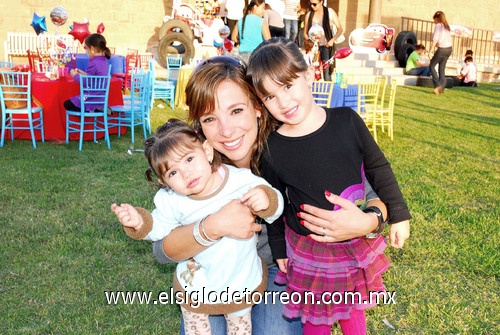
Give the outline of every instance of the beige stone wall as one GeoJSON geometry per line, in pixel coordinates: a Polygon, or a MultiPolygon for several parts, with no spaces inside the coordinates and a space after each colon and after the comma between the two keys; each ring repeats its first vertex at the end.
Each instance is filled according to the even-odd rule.
{"type": "MultiPolygon", "coordinates": [[[[163,16],[171,14],[172,0],[147,0],[137,1],[109,0],[93,1],[59,0],[55,2],[46,0],[10,0],[0,2],[0,41],[4,42],[8,31],[21,32],[34,32],[30,25],[34,11],[40,16],[46,16],[48,32],[53,33],[56,29],[55,25],[50,21],[50,10],[56,6],[65,7],[69,14],[69,21],[58,29],[60,33],[68,33],[73,22],[82,22],[85,17],[89,20],[91,32],[95,32],[98,24],[102,22],[105,26],[104,34],[108,41],[108,45],[116,48],[116,53],[124,53],[128,47],[135,48],[142,52],[150,50],[157,42],[157,32],[162,23],[163,16]]],[[[401,17],[405,16],[427,20],[432,20],[432,16],[437,9],[445,12],[450,23],[463,25],[492,30],[500,30],[497,20],[500,16],[500,7],[497,0],[481,0],[473,3],[463,0],[439,0],[435,1],[427,0],[418,1],[412,0],[379,0],[382,4],[382,23],[395,28],[397,32],[400,31],[401,17]]],[[[370,0],[329,0],[330,7],[339,8],[339,16],[347,34],[358,27],[365,27],[368,23],[368,16],[370,5],[370,0]]],[[[0,58],[4,56],[4,44],[0,43],[0,58]]]]}

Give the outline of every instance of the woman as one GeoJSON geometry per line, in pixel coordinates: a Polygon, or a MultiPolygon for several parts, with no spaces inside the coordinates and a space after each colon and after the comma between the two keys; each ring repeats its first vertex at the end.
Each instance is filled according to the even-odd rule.
{"type": "MultiPolygon", "coordinates": [[[[336,12],[331,8],[324,6],[322,0],[313,0],[309,2],[311,9],[305,16],[304,22],[305,24],[303,34],[305,40],[309,39],[309,29],[316,24],[321,26],[324,30],[324,36],[319,43],[319,49],[321,60],[325,62],[333,56],[335,51],[335,43],[342,34],[343,32],[343,28],[336,12]]],[[[333,66],[323,71],[323,76],[324,80],[329,81],[331,80],[331,70],[336,66],[333,62],[333,66]]]]}
{"type": "Polygon", "coordinates": [[[251,0],[245,8],[243,17],[238,22],[237,26],[232,31],[231,40],[240,45],[239,46],[238,51],[241,58],[243,60],[247,63],[251,52],[262,42],[271,38],[269,26],[266,20],[264,20],[265,4],[265,0],[251,0]]]}
{"type": "Polygon", "coordinates": [[[429,66],[434,86],[433,93],[438,95],[443,93],[446,86],[445,70],[448,58],[450,57],[452,52],[451,31],[445,15],[442,11],[438,11],[433,15],[434,22],[436,25],[434,31],[430,50],[434,50],[436,48],[434,55],[431,60],[429,66]],[[435,70],[437,64],[439,67],[439,75],[435,70]]]}
{"type": "MultiPolygon", "coordinates": [[[[225,161],[238,167],[248,168],[257,173],[261,154],[268,135],[273,130],[275,125],[263,111],[261,105],[245,79],[245,70],[234,58],[219,56],[210,59],[199,65],[190,78],[186,88],[186,102],[189,107],[189,116],[195,125],[204,135],[212,146],[224,156],[225,161]]],[[[273,284],[278,271],[273,259],[280,255],[271,255],[267,237],[267,229],[272,229],[273,225],[258,225],[245,205],[236,200],[225,206],[218,212],[207,217],[205,221],[207,232],[211,236],[231,236],[237,238],[248,238],[255,232],[261,230],[257,247],[259,254],[269,266],[268,292],[282,292],[286,287],[273,284]]],[[[326,221],[331,225],[326,235],[329,242],[340,241],[369,234],[377,228],[378,224],[376,217],[362,212],[354,205],[348,201],[335,196],[334,201],[344,209],[335,213],[318,209],[311,209],[308,224],[312,228],[316,220],[322,223],[326,221]]],[[[252,312],[253,334],[302,334],[302,330],[300,320],[286,320],[282,318],[283,305],[278,301],[254,305],[252,312]]],[[[153,248],[157,259],[162,263],[189,258],[205,249],[193,240],[193,224],[175,229],[162,241],[155,242],[153,248]]],[[[224,317],[210,317],[212,334],[225,334],[224,317]]],[[[370,205],[386,208],[380,201],[373,200],[370,205]]],[[[319,224],[316,229],[321,230],[319,224]]]]}

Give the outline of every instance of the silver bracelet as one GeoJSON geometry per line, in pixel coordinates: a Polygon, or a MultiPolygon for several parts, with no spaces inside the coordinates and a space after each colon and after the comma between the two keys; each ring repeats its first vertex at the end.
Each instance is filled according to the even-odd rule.
{"type": "Polygon", "coordinates": [[[214,243],[219,241],[219,239],[211,239],[208,235],[205,230],[205,221],[208,216],[205,216],[201,221],[201,229],[204,236],[208,241],[214,243]]]}
{"type": "Polygon", "coordinates": [[[196,222],[193,229],[193,236],[197,243],[201,244],[200,245],[208,247],[209,246],[213,245],[217,241],[213,242],[208,240],[201,236],[200,231],[200,224],[204,219],[201,220],[196,222]]]}

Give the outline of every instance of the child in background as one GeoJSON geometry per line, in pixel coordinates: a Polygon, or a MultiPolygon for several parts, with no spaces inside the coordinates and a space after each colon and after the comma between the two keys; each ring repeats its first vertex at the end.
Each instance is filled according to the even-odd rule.
{"type": "Polygon", "coordinates": [[[197,293],[214,291],[218,293],[229,291],[229,300],[236,291],[240,298],[253,291],[263,293],[267,285],[267,268],[257,255],[256,236],[246,239],[236,239],[228,237],[217,238],[207,233],[204,228],[204,218],[217,211],[228,202],[234,199],[240,199],[258,216],[272,222],[281,215],[283,208],[283,199],[280,193],[274,189],[263,179],[252,174],[249,169],[241,169],[221,163],[221,157],[206,140],[189,125],[176,119],[170,119],[167,123],[159,128],[153,136],[146,141],[145,153],[151,168],[146,172],[147,179],[159,187],[154,200],[156,208],[152,213],[152,219],[144,209],[137,209],[128,204],[117,205],[113,203],[111,207],[128,234],[132,238],[156,241],[163,238],[180,225],[196,222],[193,232],[193,237],[202,247],[208,247],[193,257],[178,263],[173,282],[174,291],[183,293],[182,297],[193,297],[193,291],[198,297],[198,301],[193,300],[180,302],[185,324],[186,334],[210,334],[209,314],[225,314],[229,333],[234,334],[251,334],[251,303],[239,303],[232,300],[225,302],[219,293],[217,302],[197,293]]]}
{"type": "Polygon", "coordinates": [[[460,86],[469,86],[476,87],[478,86],[476,81],[477,79],[477,68],[473,61],[473,59],[471,56],[467,56],[464,61],[465,61],[465,65],[463,66],[460,74],[457,78],[461,80],[460,86]]]}
{"type": "Polygon", "coordinates": [[[300,317],[304,326],[304,334],[330,334],[332,325],[338,320],[344,334],[366,334],[365,309],[376,305],[362,302],[369,299],[370,292],[385,292],[382,276],[389,266],[389,259],[383,254],[387,244],[380,234],[385,220],[380,208],[369,206],[361,215],[373,215],[378,218],[379,228],[374,234],[332,244],[327,232],[334,227],[330,220],[322,220],[322,229],[313,224],[320,216],[331,217],[343,210],[333,205],[336,193],[354,203],[365,196],[363,176],[366,170],[367,179],[381,199],[387,205],[392,245],[402,247],[409,234],[409,224],[410,214],[389,163],[374,140],[363,121],[354,110],[344,107],[325,110],[315,104],[310,88],[314,77],[312,68],[308,67],[296,44],[285,39],[273,39],[262,43],[251,55],[247,72],[247,76],[267,109],[282,125],[268,137],[268,149],[263,156],[262,176],[281,191],[286,190],[287,202],[284,212],[286,224],[283,230],[277,227],[283,220],[275,221],[269,240],[273,253],[282,271],[286,273],[287,293],[297,292],[304,298],[307,292],[314,292],[314,299],[321,299],[323,292],[335,292],[341,294],[358,291],[362,299],[353,301],[345,300],[337,304],[313,304],[302,301],[285,305],[283,315],[288,318],[300,317]],[[284,236],[271,236],[272,232],[284,231],[284,236]],[[312,211],[312,205],[323,209],[312,211]],[[286,256],[283,255],[286,240],[286,256]]]}
{"type": "MultiPolygon", "coordinates": [[[[111,51],[106,45],[106,39],[100,34],[95,33],[88,36],[84,42],[85,46],[84,47],[89,57],[90,61],[85,71],[78,69],[71,69],[69,73],[74,79],[75,81],[79,82],[79,75],[105,76],[108,75],[109,70],[109,66],[106,60],[111,58],[111,51]]],[[[76,111],[80,111],[81,107],[80,98],[80,94],[69,99],[64,102],[64,108],[67,110],[76,111]]],[[[108,107],[108,113],[112,112],[108,107]]],[[[96,104],[92,106],[99,108],[96,104]]]]}
{"type": "Polygon", "coordinates": [[[425,50],[425,46],[421,44],[415,45],[415,50],[410,55],[407,60],[405,71],[405,75],[429,76],[430,74],[429,63],[423,63],[420,58],[425,50]]]}

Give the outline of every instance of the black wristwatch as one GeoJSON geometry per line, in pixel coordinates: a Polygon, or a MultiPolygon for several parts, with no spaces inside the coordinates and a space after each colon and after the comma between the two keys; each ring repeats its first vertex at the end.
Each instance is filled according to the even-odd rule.
{"type": "Polygon", "coordinates": [[[381,211],[378,207],[374,206],[370,206],[362,210],[365,213],[374,213],[377,215],[378,219],[378,226],[376,230],[376,231],[370,233],[365,236],[365,238],[375,238],[382,233],[383,230],[385,226],[385,222],[383,219],[383,215],[381,211]]]}

